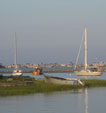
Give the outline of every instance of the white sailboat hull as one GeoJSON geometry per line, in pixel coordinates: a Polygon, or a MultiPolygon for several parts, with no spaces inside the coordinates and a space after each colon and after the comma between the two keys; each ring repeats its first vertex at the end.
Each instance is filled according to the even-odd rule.
{"type": "Polygon", "coordinates": [[[92,71],[88,71],[82,70],[80,71],[75,71],[75,74],[78,76],[101,76],[102,74],[102,72],[92,71]]]}
{"type": "Polygon", "coordinates": [[[14,70],[12,74],[12,76],[21,76],[22,75],[22,71],[20,70],[14,70]]]}
{"type": "Polygon", "coordinates": [[[13,73],[12,76],[21,76],[23,74],[21,73],[13,73]]]}

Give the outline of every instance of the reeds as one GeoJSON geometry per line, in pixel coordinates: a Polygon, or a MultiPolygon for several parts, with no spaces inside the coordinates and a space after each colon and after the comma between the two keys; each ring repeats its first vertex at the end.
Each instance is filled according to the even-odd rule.
{"type": "Polygon", "coordinates": [[[85,87],[89,87],[87,88],[92,87],[106,87],[106,80],[85,80],[85,87]]]}
{"type": "Polygon", "coordinates": [[[89,87],[87,88],[92,87],[106,87],[106,80],[84,80],[85,84],[85,86],[80,86],[68,85],[64,85],[56,84],[46,83],[43,81],[34,80],[33,78],[29,77],[18,77],[14,78],[16,77],[5,78],[7,77],[0,79],[0,83],[6,83],[4,84],[8,83],[6,84],[11,83],[9,84],[13,83],[13,84],[9,86],[10,85],[5,86],[7,85],[3,86],[0,86],[0,96],[5,96],[20,95],[32,94],[37,93],[45,93],[57,91],[62,91],[73,90],[77,90],[79,89],[89,87]],[[33,84],[27,84],[25,83],[29,81],[30,82],[32,81],[33,84]],[[20,83],[21,81],[21,85],[20,83]],[[15,84],[16,83],[18,84],[15,84]]]}

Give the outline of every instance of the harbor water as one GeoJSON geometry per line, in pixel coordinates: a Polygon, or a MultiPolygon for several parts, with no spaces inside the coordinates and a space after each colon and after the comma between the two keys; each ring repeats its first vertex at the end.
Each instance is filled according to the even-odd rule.
{"type": "Polygon", "coordinates": [[[106,113],[106,106],[105,108],[106,102],[106,88],[93,88],[89,89],[82,89],[74,91],[57,92],[53,93],[38,94],[22,96],[16,96],[4,97],[0,97],[0,113],[106,113]]]}
{"type": "MultiPolygon", "coordinates": [[[[102,87],[100,88],[93,88],[83,89],[72,91],[66,91],[50,93],[43,93],[33,94],[22,96],[14,96],[0,97],[0,113],[106,113],[106,106],[105,108],[106,102],[106,87],[102,87]]],[[[47,74],[49,76],[53,76],[70,77],[75,77],[83,79],[86,77],[79,77],[74,75],[76,74],[72,73],[44,73],[47,74]]],[[[101,79],[106,80],[106,72],[105,72],[99,77],[87,77],[87,79],[101,79]]],[[[30,73],[29,73],[22,75],[24,76],[30,76],[35,78],[36,79],[43,79],[43,76],[34,76],[30,73]]],[[[4,76],[10,76],[9,74],[5,74],[4,76]]]]}

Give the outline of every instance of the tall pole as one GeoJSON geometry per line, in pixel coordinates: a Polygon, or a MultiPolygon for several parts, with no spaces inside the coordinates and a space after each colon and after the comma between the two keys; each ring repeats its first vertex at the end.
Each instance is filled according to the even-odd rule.
{"type": "Polygon", "coordinates": [[[84,69],[87,70],[87,30],[85,26],[85,62],[84,69]]]}
{"type": "Polygon", "coordinates": [[[16,37],[16,33],[15,31],[15,35],[14,46],[14,58],[15,68],[17,68],[17,42],[16,37]]]}

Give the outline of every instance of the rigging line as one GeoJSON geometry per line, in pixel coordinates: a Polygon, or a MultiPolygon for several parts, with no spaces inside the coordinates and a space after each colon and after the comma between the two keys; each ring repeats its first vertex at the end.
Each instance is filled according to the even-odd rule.
{"type": "Polygon", "coordinates": [[[79,57],[80,55],[81,50],[82,46],[82,43],[84,39],[83,36],[84,36],[84,32],[83,31],[82,38],[80,44],[80,46],[76,60],[75,66],[74,69],[75,70],[77,66],[79,57]]]}

